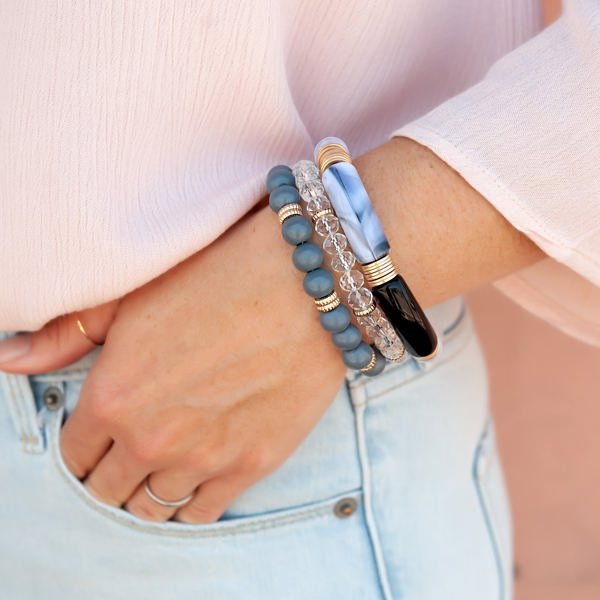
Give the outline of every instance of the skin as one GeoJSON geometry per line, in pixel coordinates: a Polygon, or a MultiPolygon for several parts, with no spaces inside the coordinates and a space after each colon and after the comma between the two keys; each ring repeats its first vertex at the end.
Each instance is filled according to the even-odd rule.
{"type": "MultiPolygon", "coordinates": [[[[176,519],[187,523],[206,523],[216,520],[242,491],[277,468],[301,443],[331,403],[344,379],[345,368],[327,333],[321,329],[312,301],[302,292],[302,275],[291,267],[291,247],[281,239],[279,221],[261,199],[254,210],[211,245],[117,301],[77,313],[93,339],[107,341],[84,383],[78,404],[62,428],[61,449],[66,464],[96,498],[150,520],[176,519]],[[193,500],[178,511],[156,505],[140,487],[150,473],[150,486],[159,497],[176,500],[196,491],[193,500]]],[[[507,222],[496,209],[432,152],[407,138],[394,138],[354,161],[390,239],[396,264],[424,308],[487,283],[542,259],[542,251],[507,222]]],[[[34,373],[65,366],[94,347],[76,328],[76,313],[57,318],[32,335],[28,354],[0,366],[4,371],[34,373]]]]}

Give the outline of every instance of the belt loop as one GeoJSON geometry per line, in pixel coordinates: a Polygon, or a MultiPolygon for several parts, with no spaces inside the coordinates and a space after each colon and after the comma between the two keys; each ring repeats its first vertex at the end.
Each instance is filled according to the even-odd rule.
{"type": "MultiPolygon", "coordinates": [[[[24,452],[34,454],[40,454],[44,452],[45,448],[44,440],[37,417],[37,409],[34,394],[29,379],[27,375],[0,372],[0,390],[8,405],[14,427],[24,452]]],[[[10,336],[0,331],[0,340],[10,336]]]]}

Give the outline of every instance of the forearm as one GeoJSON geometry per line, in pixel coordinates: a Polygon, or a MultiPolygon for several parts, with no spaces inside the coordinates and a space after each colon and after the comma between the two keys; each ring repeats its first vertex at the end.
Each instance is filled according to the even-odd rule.
{"type": "Polygon", "coordinates": [[[428,149],[407,138],[395,137],[372,151],[355,158],[354,162],[384,227],[392,247],[392,256],[399,271],[409,284],[420,303],[426,307],[489,282],[493,281],[543,258],[544,253],[523,234],[518,231],[488,202],[457,173],[428,149]]]}

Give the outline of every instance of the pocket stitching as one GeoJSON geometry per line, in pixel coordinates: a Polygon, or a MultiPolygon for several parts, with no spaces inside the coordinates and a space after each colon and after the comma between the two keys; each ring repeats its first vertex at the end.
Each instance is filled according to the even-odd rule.
{"type": "Polygon", "coordinates": [[[333,508],[339,499],[351,497],[359,503],[363,495],[360,491],[354,490],[301,507],[277,510],[258,515],[222,521],[211,524],[187,524],[171,522],[152,523],[141,520],[129,513],[102,503],[89,495],[64,463],[60,455],[59,434],[63,410],[55,412],[48,424],[50,452],[54,466],[68,486],[84,504],[87,508],[116,523],[144,533],[180,538],[199,538],[222,537],[257,532],[288,525],[301,521],[333,514],[333,508]],[[123,515],[112,511],[123,511],[123,515]]]}

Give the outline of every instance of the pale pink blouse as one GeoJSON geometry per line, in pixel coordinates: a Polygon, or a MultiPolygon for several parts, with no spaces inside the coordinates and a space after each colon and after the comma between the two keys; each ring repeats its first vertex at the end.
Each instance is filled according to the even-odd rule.
{"type": "Polygon", "coordinates": [[[36,329],[53,317],[122,296],[213,241],[265,194],[264,177],[271,165],[311,157],[314,142],[327,135],[342,136],[356,156],[384,142],[393,135],[406,135],[430,147],[549,255],[547,259],[496,284],[518,302],[569,333],[600,346],[600,4],[595,0],[566,0],[566,15],[542,34],[538,0],[342,0],[176,1],[172,0],[81,2],[6,0],[0,10],[0,330],[36,329]]]}

